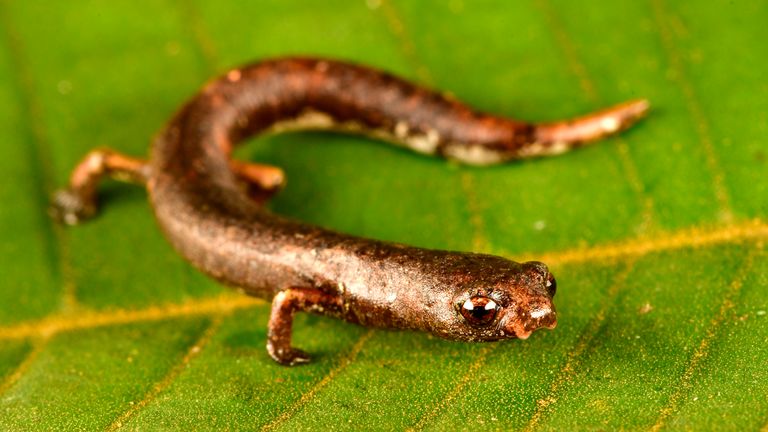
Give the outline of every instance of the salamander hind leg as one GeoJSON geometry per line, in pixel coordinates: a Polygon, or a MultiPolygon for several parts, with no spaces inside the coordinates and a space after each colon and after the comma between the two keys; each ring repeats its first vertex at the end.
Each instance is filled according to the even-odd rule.
{"type": "Polygon", "coordinates": [[[95,215],[97,211],[97,186],[104,177],[140,184],[145,184],[149,174],[149,166],[146,161],[129,157],[108,149],[97,149],[88,153],[75,168],[71,174],[68,187],[54,193],[51,200],[49,212],[54,219],[70,225],[74,225],[95,215]]]}
{"type": "Polygon", "coordinates": [[[272,302],[271,314],[268,325],[268,331],[267,350],[270,356],[277,362],[284,365],[291,366],[309,362],[310,357],[306,352],[292,347],[291,342],[293,319],[296,311],[313,312],[328,315],[339,315],[344,305],[340,296],[327,293],[318,289],[291,288],[280,292],[275,296],[272,302]]]}
{"type": "Polygon", "coordinates": [[[283,188],[285,184],[285,175],[282,169],[278,167],[268,165],[253,163],[247,163],[235,160],[229,162],[232,169],[245,188],[248,195],[255,201],[262,204],[283,188]]]}

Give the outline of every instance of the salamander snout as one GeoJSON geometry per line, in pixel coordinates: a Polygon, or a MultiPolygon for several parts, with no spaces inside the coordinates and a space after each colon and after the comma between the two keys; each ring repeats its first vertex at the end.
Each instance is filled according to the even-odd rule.
{"type": "Polygon", "coordinates": [[[536,262],[528,262],[523,264],[527,275],[526,282],[527,290],[523,290],[520,294],[516,310],[508,319],[505,326],[507,333],[521,339],[527,339],[532,332],[540,328],[554,329],[557,323],[557,315],[553,301],[557,288],[556,280],[544,263],[536,262]]]}
{"type": "Polygon", "coordinates": [[[542,328],[555,329],[557,322],[557,315],[552,303],[540,305],[519,313],[516,318],[507,324],[506,329],[509,334],[513,334],[520,339],[527,339],[533,331],[542,328]]]}

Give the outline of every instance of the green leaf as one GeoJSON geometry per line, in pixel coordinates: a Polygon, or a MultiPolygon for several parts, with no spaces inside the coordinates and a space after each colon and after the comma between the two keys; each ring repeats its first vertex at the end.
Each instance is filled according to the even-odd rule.
{"type": "Polygon", "coordinates": [[[0,173],[0,430],[188,429],[373,430],[566,429],[761,429],[768,425],[768,261],[764,245],[768,235],[767,120],[768,116],[767,6],[761,1],[646,2],[330,0],[326,1],[184,2],[122,1],[98,3],[78,1],[0,2],[0,173]],[[278,213],[350,233],[430,247],[487,252],[550,263],[559,279],[557,330],[536,332],[529,340],[489,344],[454,343],[415,333],[372,330],[325,318],[301,315],[296,324],[296,344],[316,355],[312,364],[288,369],[274,364],[264,350],[268,304],[235,294],[200,275],[174,253],[156,227],[142,190],[113,182],[103,186],[103,213],[92,222],[69,230],[50,223],[45,210],[48,193],[64,183],[75,162],[93,147],[108,146],[136,156],[146,155],[150,139],[177,107],[210,77],[245,62],[292,53],[344,58],[384,68],[454,95],[482,109],[523,119],[551,120],[580,114],[631,98],[648,97],[654,110],[646,121],[617,138],[563,156],[486,168],[463,167],[357,137],[303,133],[257,138],[240,156],[285,168],[289,187],[270,204],[278,213]]]}

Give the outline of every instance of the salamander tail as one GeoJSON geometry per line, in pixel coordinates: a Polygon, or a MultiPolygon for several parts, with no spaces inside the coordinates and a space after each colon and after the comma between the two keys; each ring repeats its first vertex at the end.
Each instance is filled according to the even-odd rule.
{"type": "Polygon", "coordinates": [[[603,110],[570,120],[548,123],[536,124],[535,130],[536,142],[555,153],[592,141],[617,133],[629,127],[645,116],[649,112],[650,103],[644,99],[625,102],[603,110]]]}

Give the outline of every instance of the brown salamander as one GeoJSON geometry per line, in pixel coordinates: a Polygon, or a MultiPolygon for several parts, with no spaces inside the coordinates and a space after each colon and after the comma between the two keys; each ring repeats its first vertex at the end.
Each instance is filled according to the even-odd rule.
{"type": "Polygon", "coordinates": [[[360,238],[297,222],[266,211],[261,204],[283,184],[283,173],[279,168],[231,160],[232,146],[260,132],[305,129],[319,129],[364,134],[415,150],[471,164],[492,164],[520,158],[555,154],[624,129],[646,114],[648,103],[640,99],[573,120],[541,124],[525,123],[478,112],[451,98],[371,68],[333,60],[306,58],[281,58],[234,69],[211,82],[182,107],[155,138],[149,161],[134,159],[106,149],[90,152],[73,172],[68,188],[54,195],[51,214],[65,223],[75,224],[95,214],[97,184],[105,175],[146,185],[158,224],[176,250],[201,271],[228,285],[241,288],[246,294],[272,300],[267,346],[269,354],[281,364],[291,365],[308,361],[309,355],[291,346],[292,321],[296,310],[336,317],[359,325],[427,331],[445,338],[469,341],[492,341],[510,338],[527,338],[537,327],[555,328],[557,315],[552,301],[557,282],[544,264],[537,262],[518,263],[492,255],[432,250],[360,238]]]}

